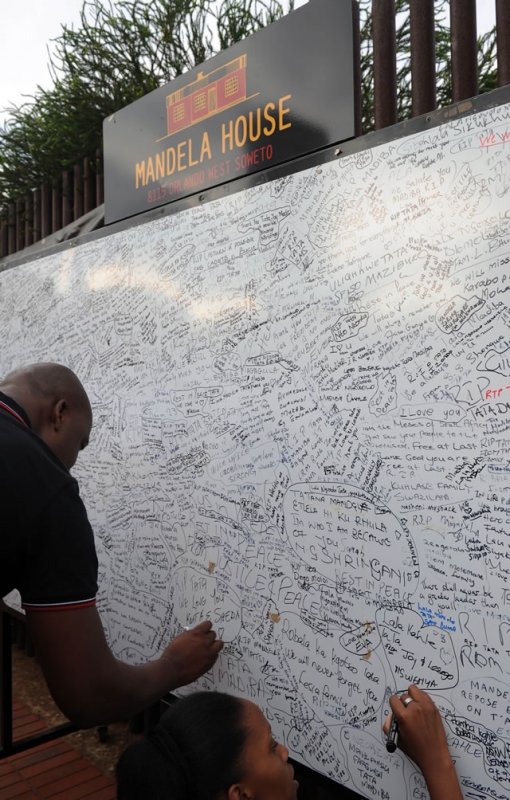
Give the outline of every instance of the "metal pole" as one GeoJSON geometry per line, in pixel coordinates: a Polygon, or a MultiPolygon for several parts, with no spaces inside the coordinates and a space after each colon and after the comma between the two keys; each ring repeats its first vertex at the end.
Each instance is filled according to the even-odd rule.
{"type": "Polygon", "coordinates": [[[16,251],[16,208],[14,203],[10,203],[8,207],[8,255],[14,254],[16,251]]]}
{"type": "Polygon", "coordinates": [[[83,181],[82,164],[78,164],[74,166],[73,173],[73,220],[79,219],[83,214],[83,181]]]}
{"type": "Polygon", "coordinates": [[[52,209],[51,204],[51,190],[44,186],[41,186],[41,238],[44,239],[51,234],[51,213],[52,209]]]}
{"type": "Polygon", "coordinates": [[[62,227],[65,227],[73,221],[72,212],[72,184],[71,171],[67,170],[62,173],[62,227]]]}
{"type": "Polygon", "coordinates": [[[32,244],[33,234],[33,205],[34,201],[33,196],[33,192],[28,192],[25,196],[25,216],[24,239],[24,247],[28,247],[32,244]]]}
{"type": "Polygon", "coordinates": [[[498,86],[501,87],[510,84],[510,3],[506,0],[496,0],[496,27],[497,49],[498,77],[498,86]]]}
{"type": "Polygon", "coordinates": [[[8,254],[8,222],[6,208],[2,208],[4,209],[0,209],[0,259],[6,257],[8,254]]]}
{"type": "Polygon", "coordinates": [[[0,633],[0,759],[22,752],[74,732],[80,728],[70,722],[62,724],[51,729],[13,742],[13,713],[12,690],[12,620],[10,614],[1,610],[0,633]]]}
{"type": "Polygon", "coordinates": [[[395,0],[373,0],[372,10],[373,30],[374,95],[374,106],[375,130],[397,123],[397,92],[396,69],[396,33],[395,0]]]}
{"type": "Polygon", "coordinates": [[[62,208],[61,185],[61,179],[57,184],[53,186],[51,194],[52,209],[52,213],[51,217],[52,221],[52,232],[55,232],[61,229],[62,225],[62,208]]]}
{"type": "Polygon", "coordinates": [[[1,747],[0,753],[4,751],[7,754],[12,751],[13,740],[12,733],[12,672],[11,649],[12,644],[11,625],[11,620],[8,614],[2,611],[1,616],[0,652],[1,686],[0,742],[1,747]]]}
{"type": "Polygon", "coordinates": [[[450,9],[452,66],[452,99],[453,103],[478,95],[477,54],[476,7],[476,0],[451,0],[450,9]]]}
{"type": "Polygon", "coordinates": [[[411,59],[412,91],[412,117],[428,113],[436,108],[435,23],[434,18],[434,0],[410,0],[411,59]]]}
{"type": "Polygon", "coordinates": [[[33,195],[33,243],[40,241],[41,237],[41,188],[34,190],[33,195]]]}
{"type": "Polygon", "coordinates": [[[15,204],[16,210],[16,230],[15,234],[16,246],[16,252],[22,250],[24,246],[24,203],[22,200],[18,199],[15,204]]]}
{"type": "Polygon", "coordinates": [[[92,172],[89,158],[85,157],[83,161],[83,213],[89,213],[95,206],[95,176],[92,172]]]}
{"type": "Polygon", "coordinates": [[[354,132],[356,137],[362,135],[362,106],[361,83],[361,59],[360,36],[360,17],[359,4],[356,0],[352,0],[353,39],[353,51],[354,67],[353,71],[354,89],[354,132]]]}
{"type": "Polygon", "coordinates": [[[104,202],[104,186],[103,163],[103,155],[101,150],[97,150],[96,153],[95,167],[96,171],[96,207],[100,205],[104,202]]]}

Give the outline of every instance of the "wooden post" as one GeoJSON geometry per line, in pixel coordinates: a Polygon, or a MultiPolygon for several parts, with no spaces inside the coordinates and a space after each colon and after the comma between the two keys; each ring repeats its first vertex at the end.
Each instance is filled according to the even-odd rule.
{"type": "Polygon", "coordinates": [[[396,41],[395,0],[373,0],[372,10],[373,32],[374,93],[374,107],[375,129],[382,129],[397,122],[397,90],[396,67],[396,41]]]}
{"type": "Polygon", "coordinates": [[[436,109],[436,80],[434,0],[410,0],[411,59],[412,91],[412,113],[414,117],[436,109]]]}

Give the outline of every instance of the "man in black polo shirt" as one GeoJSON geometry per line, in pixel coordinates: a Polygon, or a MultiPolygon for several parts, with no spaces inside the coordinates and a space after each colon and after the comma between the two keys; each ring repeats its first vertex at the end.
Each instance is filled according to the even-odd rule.
{"type": "Polygon", "coordinates": [[[83,726],[124,719],[145,708],[169,691],[192,681],[211,668],[222,646],[208,621],[176,637],[157,660],[135,667],[116,660],[109,650],[95,603],[97,587],[97,560],[92,532],[76,481],[69,472],[81,450],[87,445],[92,423],[92,410],[83,386],[72,371],[59,364],[36,364],[10,374],[0,384],[0,599],[16,587],[20,592],[39,660],[52,695],[63,712],[73,721],[83,726]]]}

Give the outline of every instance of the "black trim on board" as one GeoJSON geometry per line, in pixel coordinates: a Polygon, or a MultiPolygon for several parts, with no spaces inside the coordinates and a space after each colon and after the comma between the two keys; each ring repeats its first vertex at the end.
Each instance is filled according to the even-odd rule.
{"type": "Polygon", "coordinates": [[[0,260],[0,272],[34,261],[131,228],[155,220],[216,200],[313,167],[318,167],[329,162],[409,136],[424,132],[464,117],[510,102],[510,85],[509,85],[421,116],[340,143],[260,172],[231,181],[211,189],[198,192],[185,198],[106,226],[96,231],[82,235],[59,244],[43,248],[35,254],[23,257],[23,251],[12,255],[0,260]]]}

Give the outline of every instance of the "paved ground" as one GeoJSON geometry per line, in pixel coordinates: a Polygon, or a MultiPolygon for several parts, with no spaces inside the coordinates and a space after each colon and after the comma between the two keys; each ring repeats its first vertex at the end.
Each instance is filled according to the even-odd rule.
{"type": "MultiPolygon", "coordinates": [[[[25,651],[13,647],[13,695],[20,701],[34,714],[45,722],[49,728],[67,721],[66,718],[60,713],[50,696],[38,665],[35,658],[26,656],[25,651]]],[[[108,726],[108,741],[101,742],[95,729],[81,730],[65,738],[66,743],[78,751],[104,774],[113,780],[115,767],[120,754],[129,743],[140,737],[131,734],[128,723],[121,723],[108,726]]],[[[0,790],[0,800],[4,799],[0,790]]]]}
{"type": "MultiPolygon", "coordinates": [[[[114,800],[116,792],[114,782],[66,741],[60,739],[0,761],[0,800],[38,800],[50,798],[54,800],[78,800],[82,798],[94,798],[94,800],[114,800]]],[[[47,729],[45,722],[18,700],[13,701],[13,729],[14,739],[22,738],[47,729]]]]}

